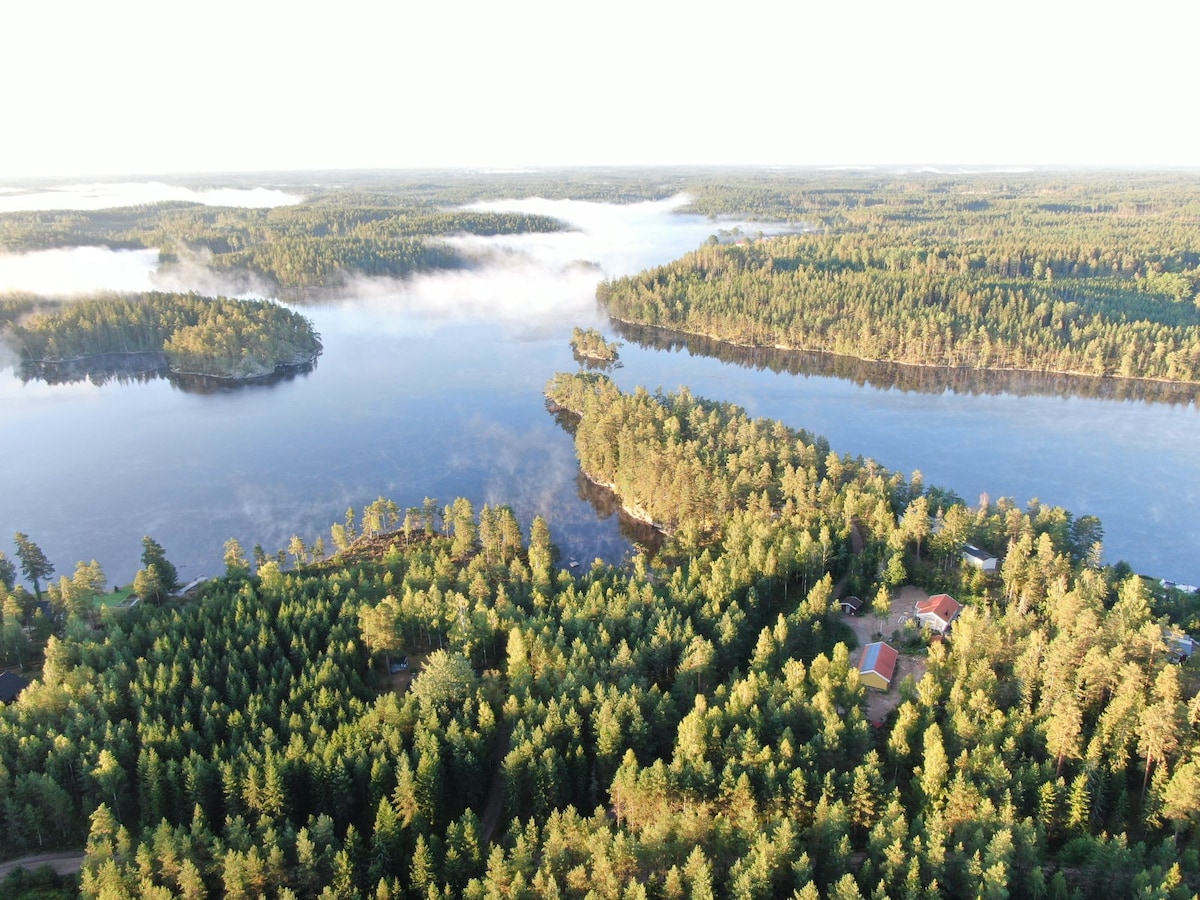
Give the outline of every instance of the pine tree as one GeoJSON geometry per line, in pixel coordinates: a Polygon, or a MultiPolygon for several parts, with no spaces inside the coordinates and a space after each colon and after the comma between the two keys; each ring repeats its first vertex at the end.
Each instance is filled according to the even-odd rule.
{"type": "Polygon", "coordinates": [[[437,871],[434,864],[434,859],[425,836],[422,832],[417,837],[415,846],[410,859],[409,872],[410,897],[414,900],[424,900],[430,887],[434,885],[437,878],[437,871]]]}
{"type": "Polygon", "coordinates": [[[387,797],[381,797],[378,803],[370,844],[368,878],[370,882],[377,882],[392,876],[398,869],[402,860],[401,853],[402,829],[395,809],[387,797]]]}
{"type": "Polygon", "coordinates": [[[250,567],[242,547],[236,538],[231,537],[224,544],[224,563],[226,567],[226,576],[231,577],[243,577],[249,574],[250,567]]]}
{"type": "Polygon", "coordinates": [[[157,565],[152,564],[145,568],[141,569],[136,573],[133,584],[133,589],[136,595],[143,601],[148,603],[160,601],[166,594],[166,587],[157,565]]]}
{"type": "Polygon", "coordinates": [[[931,803],[939,798],[946,782],[950,766],[943,742],[941,728],[936,723],[929,726],[924,733],[922,764],[920,770],[920,787],[927,800],[931,803]]]}
{"type": "Polygon", "coordinates": [[[13,536],[17,547],[16,551],[22,574],[33,583],[37,600],[41,601],[42,597],[40,584],[42,580],[48,579],[54,574],[54,567],[48,560],[40,547],[31,541],[26,534],[17,531],[13,536]]]}
{"type": "Polygon", "coordinates": [[[176,569],[167,559],[163,547],[149,536],[143,536],[143,552],[141,557],[143,566],[147,568],[155,565],[161,583],[163,592],[168,593],[178,586],[176,569]]]}
{"type": "Polygon", "coordinates": [[[7,591],[11,591],[15,585],[16,581],[16,569],[12,561],[8,559],[4,552],[0,550],[0,587],[7,591]]]}

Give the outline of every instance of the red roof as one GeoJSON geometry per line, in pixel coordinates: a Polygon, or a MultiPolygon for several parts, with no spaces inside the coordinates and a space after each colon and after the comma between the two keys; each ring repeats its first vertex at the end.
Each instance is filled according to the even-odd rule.
{"type": "Polygon", "coordinates": [[[917,603],[916,607],[918,614],[933,614],[948,623],[954,618],[961,609],[961,605],[948,594],[937,594],[917,603]]]}
{"type": "Polygon", "coordinates": [[[898,652],[885,642],[876,642],[865,645],[858,666],[860,672],[874,672],[889,682],[892,678],[898,658],[898,652]]]}

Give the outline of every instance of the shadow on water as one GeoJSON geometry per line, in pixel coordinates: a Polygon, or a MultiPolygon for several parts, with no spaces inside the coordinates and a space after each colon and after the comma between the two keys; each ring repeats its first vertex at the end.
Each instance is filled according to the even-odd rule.
{"type": "Polygon", "coordinates": [[[52,385],[64,385],[87,381],[98,386],[110,383],[144,383],[161,378],[169,380],[173,387],[188,393],[209,394],[233,392],[251,387],[274,386],[311,372],[317,367],[315,359],[302,364],[278,367],[273,373],[253,378],[228,378],[171,372],[165,353],[154,351],[143,352],[111,353],[60,362],[23,362],[18,370],[22,382],[39,381],[52,385]]]}
{"type": "Polygon", "coordinates": [[[574,439],[577,431],[580,420],[579,416],[569,410],[554,405],[547,400],[546,406],[547,410],[553,417],[557,425],[564,431],[574,439]]]}
{"type": "Polygon", "coordinates": [[[935,394],[950,392],[972,395],[1056,396],[1188,405],[1196,403],[1200,390],[1197,385],[1108,377],[1097,377],[1022,371],[918,366],[864,360],[827,353],[785,350],[767,347],[745,347],[701,336],[691,335],[658,327],[637,325],[611,320],[616,334],[645,348],[673,352],[683,350],[694,356],[710,357],[747,368],[806,376],[820,376],[847,380],[862,386],[935,394]]]}

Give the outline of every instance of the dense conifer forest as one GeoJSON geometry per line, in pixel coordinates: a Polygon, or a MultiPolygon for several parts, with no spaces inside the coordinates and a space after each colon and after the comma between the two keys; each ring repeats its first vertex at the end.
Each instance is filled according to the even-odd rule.
{"type": "Polygon", "coordinates": [[[620,343],[606,340],[598,329],[594,328],[582,329],[575,326],[570,343],[573,354],[577,360],[602,364],[613,364],[618,360],[620,343]]]}
{"type": "Polygon", "coordinates": [[[618,320],[703,335],[742,345],[814,350],[901,363],[1160,379],[1194,383],[1200,381],[1200,246],[1194,225],[1200,215],[1200,191],[1193,177],[1141,177],[1125,181],[1083,177],[864,179],[820,186],[793,183],[773,193],[760,184],[702,190],[694,209],[753,211],[804,223],[806,233],[766,239],[730,234],[682,258],[650,271],[602,285],[598,297],[618,320]]]}
{"type": "MultiPolygon", "coordinates": [[[[1102,562],[1103,524],[1054,505],[981,496],[976,503],[833,446],[819,436],[680,389],[622,391],[603,373],[556,374],[545,388],[548,409],[573,436],[582,473],[665,539],[622,564],[563,565],[544,518],[523,527],[506,504],[383,498],[276,552],[225,543],[225,573],[179,595],[167,551],[147,535],[136,581],[112,590],[95,560],[60,576],[29,534],[17,533],[15,561],[0,552],[0,663],[31,682],[0,716],[0,860],[65,849],[84,853],[77,881],[19,875],[0,881],[0,896],[19,898],[405,898],[409,900],[882,900],[886,898],[1189,898],[1200,892],[1200,678],[1183,633],[1200,629],[1198,596],[1102,562]],[[882,694],[859,678],[860,645],[878,637],[896,647],[904,673],[882,694]],[[963,606],[948,635],[924,630],[903,597],[951,593],[963,606]],[[999,558],[992,572],[964,560],[967,544],[999,558]],[[852,596],[866,602],[852,619],[839,603],[852,596]]],[[[689,212],[783,222],[792,233],[774,238],[725,232],[679,262],[601,286],[601,299],[618,318],[750,344],[795,346],[899,361],[1198,381],[1199,194],[1193,177],[681,172],[669,174],[372,179],[267,212],[169,204],[138,210],[0,215],[0,245],[17,250],[85,244],[147,248],[294,289],[331,286],[359,274],[398,275],[471,263],[441,240],[448,234],[556,230],[554,219],[447,209],[479,197],[567,196],[628,202],[689,193],[689,212]]],[[[31,360],[111,352],[163,351],[184,370],[256,371],[321,350],[310,324],[281,306],[179,295],[83,301],[46,316],[32,297],[0,305],[31,360]]],[[[616,346],[578,329],[585,350],[616,346]]]]}
{"type": "MultiPolygon", "coordinates": [[[[167,600],[97,617],[63,608],[66,624],[46,642],[41,678],[0,714],[0,808],[8,855],[87,844],[80,886],[85,897],[827,897],[1189,897],[1195,888],[1200,787],[1194,669],[1171,661],[1165,594],[1122,568],[1096,565],[1100,523],[1034,502],[1023,509],[1004,499],[968,505],[952,494],[829,449],[821,439],[687,394],[620,393],[603,375],[557,376],[548,390],[574,429],[583,467],[673,534],[663,557],[617,568],[598,563],[578,576],[556,567],[552,538],[541,519],[524,535],[508,507],[426,501],[407,510],[383,498],[331,528],[333,558],[293,538],[291,567],[255,548],[254,566],[233,540],[227,547],[228,572],[187,601],[167,600]],[[933,641],[911,623],[879,620],[886,636],[926,670],[893,688],[893,710],[874,722],[836,599],[843,590],[885,598],[906,583],[953,592],[966,605],[948,641],[933,641]],[[991,576],[961,564],[965,542],[1004,552],[1003,568],[991,576]]],[[[11,624],[32,598],[6,583],[4,635],[19,642],[11,624]]]]}
{"type": "Polygon", "coordinates": [[[158,249],[164,265],[200,265],[232,277],[249,275],[265,280],[276,289],[334,287],[353,275],[401,277],[422,270],[465,266],[468,260],[442,243],[442,236],[461,233],[488,235],[561,229],[561,223],[543,216],[443,210],[399,202],[396,196],[351,192],[268,210],[200,207],[180,203],[91,212],[0,214],[0,246],[16,253],[60,247],[100,245],[116,249],[158,249]]]}
{"type": "Polygon", "coordinates": [[[107,297],[74,302],[56,311],[31,315],[13,327],[11,336],[26,363],[53,364],[111,354],[162,353],[173,373],[230,378],[253,378],[270,374],[280,367],[310,363],[321,351],[321,344],[308,319],[271,301],[243,301],[186,294],[150,293],[128,297],[107,297]]]}

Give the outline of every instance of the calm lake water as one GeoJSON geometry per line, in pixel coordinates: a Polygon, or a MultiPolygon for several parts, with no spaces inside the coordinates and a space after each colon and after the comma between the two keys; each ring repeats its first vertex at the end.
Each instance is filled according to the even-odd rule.
{"type": "MultiPolygon", "coordinates": [[[[545,410],[541,390],[554,371],[576,369],[567,343],[573,326],[597,325],[615,335],[593,302],[596,280],[673,259],[725,224],[674,214],[678,201],[623,207],[532,200],[486,206],[557,214],[580,229],[568,234],[460,241],[464,248],[493,254],[491,262],[474,271],[425,276],[406,283],[360,282],[321,305],[304,306],[326,346],[315,370],[279,382],[200,394],[160,380],[54,385],[19,381],[11,367],[0,369],[0,407],[6,440],[0,500],[0,545],[12,557],[6,538],[18,529],[39,543],[61,574],[71,574],[76,560],[98,559],[112,583],[128,582],[140,564],[141,537],[149,533],[162,544],[185,580],[222,571],[222,544],[230,536],[273,553],[294,535],[329,542],[329,525],[381,495],[411,507],[428,497],[511,504],[524,525],[542,513],[568,560],[621,559],[631,547],[610,507],[601,513],[583,494],[570,438],[545,410]]],[[[836,450],[863,456],[955,491],[973,504],[981,493],[1058,505],[1103,519],[1107,560],[1127,559],[1140,572],[1200,584],[1200,417],[1191,398],[1169,402],[1088,397],[1033,391],[1038,386],[1023,382],[941,386],[935,377],[899,388],[884,373],[866,377],[768,360],[723,361],[679,345],[643,346],[627,339],[614,377],[624,389],[689,386],[693,391],[827,436],[836,450]]],[[[151,278],[156,261],[143,256],[151,278]]]]}

